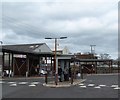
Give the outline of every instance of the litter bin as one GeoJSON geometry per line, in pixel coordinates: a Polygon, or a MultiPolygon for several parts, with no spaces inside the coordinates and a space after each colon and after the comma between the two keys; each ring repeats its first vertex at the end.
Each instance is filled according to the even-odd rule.
{"type": "Polygon", "coordinates": [[[69,74],[64,74],[64,81],[69,81],[69,74]]]}

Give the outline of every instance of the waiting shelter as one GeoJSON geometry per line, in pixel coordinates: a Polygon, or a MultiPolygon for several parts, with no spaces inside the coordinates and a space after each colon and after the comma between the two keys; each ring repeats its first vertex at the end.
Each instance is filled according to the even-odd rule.
{"type": "Polygon", "coordinates": [[[13,76],[32,76],[39,75],[40,70],[44,68],[44,70],[52,70],[53,66],[53,60],[52,60],[54,56],[53,52],[51,50],[46,44],[47,43],[36,43],[34,44],[24,44],[8,45],[3,45],[2,48],[2,71],[5,77],[5,75],[6,75],[10,77],[13,76]],[[48,61],[49,59],[51,63],[50,62],[49,66],[47,61],[48,61]]]}
{"type": "Polygon", "coordinates": [[[74,55],[68,54],[60,54],[62,55],[57,55],[57,64],[55,65],[59,66],[56,68],[60,67],[62,70],[61,76],[61,80],[64,81],[64,80],[67,81],[70,79],[68,78],[72,76],[69,75],[71,75],[70,71],[71,71],[70,67],[71,57],[74,55]],[[65,76],[65,74],[66,74],[66,75],[65,76]]]}

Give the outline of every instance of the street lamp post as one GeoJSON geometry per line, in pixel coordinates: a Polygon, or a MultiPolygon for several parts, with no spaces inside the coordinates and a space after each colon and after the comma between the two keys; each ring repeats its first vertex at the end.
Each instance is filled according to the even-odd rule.
{"type": "Polygon", "coordinates": [[[58,38],[44,38],[47,39],[54,39],[55,41],[55,57],[54,55],[55,59],[55,82],[56,86],[58,82],[58,67],[56,63],[57,61],[57,52],[56,54],[57,50],[57,39],[64,39],[68,37],[60,37],[58,38]]]}
{"type": "Polygon", "coordinates": [[[58,76],[57,63],[57,52],[56,54],[57,50],[57,38],[55,38],[55,83],[57,86],[58,80],[58,76]]]}

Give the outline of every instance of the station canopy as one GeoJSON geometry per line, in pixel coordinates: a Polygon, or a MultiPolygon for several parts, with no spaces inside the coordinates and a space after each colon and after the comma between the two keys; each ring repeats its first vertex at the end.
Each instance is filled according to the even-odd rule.
{"type": "Polygon", "coordinates": [[[16,54],[27,54],[42,55],[50,55],[48,56],[54,55],[52,51],[46,44],[47,43],[36,43],[34,44],[22,44],[8,45],[2,45],[2,52],[4,52],[16,54]]]}

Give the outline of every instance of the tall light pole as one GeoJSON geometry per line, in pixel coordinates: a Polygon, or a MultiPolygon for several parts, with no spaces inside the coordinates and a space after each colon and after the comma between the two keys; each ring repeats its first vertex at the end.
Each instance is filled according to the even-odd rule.
{"type": "Polygon", "coordinates": [[[47,39],[54,39],[55,41],[55,54],[54,52],[55,56],[54,55],[55,59],[55,62],[54,60],[55,66],[55,83],[57,86],[58,80],[58,65],[56,64],[57,60],[57,52],[56,54],[57,50],[57,39],[64,39],[68,37],[60,37],[58,38],[44,38],[47,39]]]}

